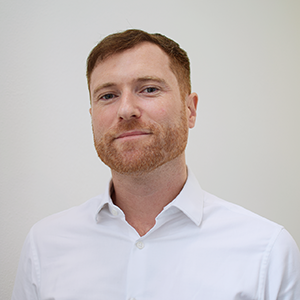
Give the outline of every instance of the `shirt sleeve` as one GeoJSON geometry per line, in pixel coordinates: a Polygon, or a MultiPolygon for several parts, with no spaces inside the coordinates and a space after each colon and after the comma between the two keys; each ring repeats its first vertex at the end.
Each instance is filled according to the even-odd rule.
{"type": "Polygon", "coordinates": [[[26,238],[22,250],[17,271],[14,287],[11,300],[39,300],[38,292],[39,272],[37,255],[32,241],[32,232],[30,232],[26,238]]]}
{"type": "Polygon", "coordinates": [[[271,300],[300,300],[300,254],[296,243],[288,232],[284,229],[282,229],[273,245],[266,263],[265,282],[260,299],[271,300]]]}

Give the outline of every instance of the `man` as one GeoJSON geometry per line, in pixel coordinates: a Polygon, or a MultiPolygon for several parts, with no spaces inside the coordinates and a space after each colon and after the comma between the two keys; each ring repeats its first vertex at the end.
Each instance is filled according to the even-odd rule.
{"type": "Polygon", "coordinates": [[[91,114],[95,146],[100,159],[111,168],[112,178],[104,194],[90,200],[82,205],[49,217],[36,224],[31,230],[24,244],[12,299],[17,300],[26,299],[119,300],[123,299],[150,300],[202,299],[213,300],[239,299],[290,300],[300,299],[300,256],[296,244],[284,228],[235,205],[222,200],[203,191],[191,171],[186,166],[184,151],[187,143],[188,129],[194,127],[198,97],[195,93],[191,93],[189,60],[185,52],[173,41],[159,34],[151,34],[138,30],[130,30],[108,36],[93,49],[87,61],[87,76],[91,102],[91,114]]]}

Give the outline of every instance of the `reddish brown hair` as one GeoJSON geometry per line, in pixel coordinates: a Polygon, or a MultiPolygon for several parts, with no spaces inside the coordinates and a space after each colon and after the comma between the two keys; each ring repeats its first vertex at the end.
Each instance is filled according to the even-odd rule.
{"type": "Polygon", "coordinates": [[[130,49],[143,42],[149,42],[157,45],[167,54],[170,60],[170,68],[176,77],[180,88],[181,94],[183,98],[191,93],[190,72],[190,63],[187,54],[177,43],[163,35],[158,33],[150,34],[144,31],[135,29],[131,29],[123,32],[112,34],[106,37],[95,46],[87,58],[87,70],[86,74],[89,87],[91,75],[94,69],[98,64],[100,62],[112,55],[130,49]]]}

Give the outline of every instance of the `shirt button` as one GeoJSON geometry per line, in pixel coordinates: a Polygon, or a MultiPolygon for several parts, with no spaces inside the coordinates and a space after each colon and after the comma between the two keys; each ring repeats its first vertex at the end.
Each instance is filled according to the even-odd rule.
{"type": "Polygon", "coordinates": [[[145,245],[144,244],[142,241],[138,241],[136,244],[136,247],[140,249],[143,249],[145,245]]]}
{"type": "Polygon", "coordinates": [[[113,216],[117,216],[118,215],[118,211],[116,209],[112,209],[112,212],[113,216]]]}

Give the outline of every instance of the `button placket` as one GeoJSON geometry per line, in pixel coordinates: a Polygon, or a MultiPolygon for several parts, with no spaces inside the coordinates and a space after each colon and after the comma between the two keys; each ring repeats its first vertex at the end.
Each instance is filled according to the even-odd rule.
{"type": "Polygon", "coordinates": [[[142,293],[143,293],[142,288],[146,279],[144,270],[147,265],[147,251],[149,250],[146,244],[148,240],[135,234],[135,236],[132,240],[132,250],[130,258],[128,262],[127,279],[127,288],[126,286],[127,291],[126,300],[138,300],[138,297],[134,297],[142,293]]]}

